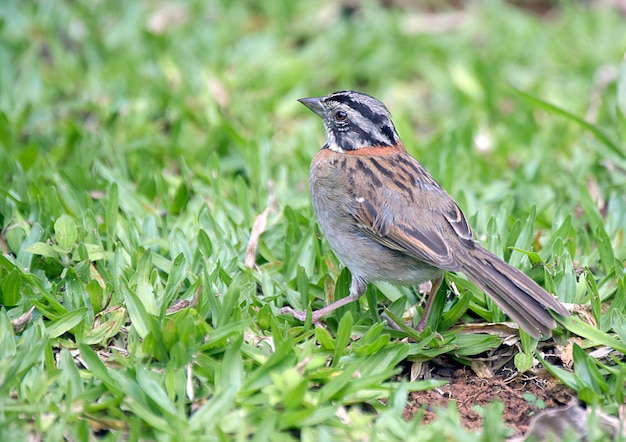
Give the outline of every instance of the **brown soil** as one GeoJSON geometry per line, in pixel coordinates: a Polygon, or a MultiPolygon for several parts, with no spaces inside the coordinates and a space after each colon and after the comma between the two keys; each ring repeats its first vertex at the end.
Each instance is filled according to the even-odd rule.
{"type": "Polygon", "coordinates": [[[420,408],[424,408],[423,422],[428,423],[436,419],[437,408],[447,407],[450,401],[455,401],[463,425],[468,429],[478,429],[482,427],[482,417],[473,409],[476,405],[485,406],[495,401],[502,401],[504,408],[504,422],[514,430],[516,436],[526,434],[531,417],[539,411],[538,403],[543,400],[546,409],[565,405],[575,396],[574,392],[558,382],[543,370],[539,370],[533,375],[516,373],[511,363],[488,378],[480,377],[469,367],[450,369],[452,362],[446,359],[442,365],[431,361],[430,373],[433,378],[442,378],[449,381],[447,385],[431,390],[411,393],[404,414],[405,419],[411,419],[420,408]],[[528,400],[523,396],[527,393],[534,395],[535,400],[528,400]],[[444,376],[437,375],[440,371],[444,376]]]}

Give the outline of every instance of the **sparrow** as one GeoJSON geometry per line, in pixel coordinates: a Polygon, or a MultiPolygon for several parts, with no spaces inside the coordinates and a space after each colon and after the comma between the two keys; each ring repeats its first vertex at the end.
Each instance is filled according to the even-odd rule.
{"type": "MultiPolygon", "coordinates": [[[[424,330],[429,311],[445,272],[461,272],[488,295],[511,318],[533,337],[550,336],[557,323],[550,311],[568,317],[569,311],[559,302],[525,274],[485,249],[475,241],[470,224],[454,200],[413,156],[408,153],[398,135],[387,107],[374,97],[355,91],[337,91],[325,97],[303,98],[298,101],[321,117],[325,126],[326,141],[312,161],[309,179],[313,207],[322,231],[335,253],[351,272],[352,278],[349,295],[313,312],[312,322],[318,324],[321,318],[342,306],[359,299],[366,290],[368,282],[385,281],[400,285],[415,285],[431,280],[432,286],[417,330],[424,330]]],[[[307,312],[296,311],[290,307],[283,307],[280,312],[290,314],[303,322],[307,312]]]]}

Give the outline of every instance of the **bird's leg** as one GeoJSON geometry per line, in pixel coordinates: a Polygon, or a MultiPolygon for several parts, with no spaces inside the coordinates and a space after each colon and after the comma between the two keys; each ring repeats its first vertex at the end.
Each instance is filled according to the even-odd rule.
{"type": "Polygon", "coordinates": [[[432,281],[432,286],[427,298],[427,302],[424,308],[423,314],[421,319],[417,325],[416,328],[417,331],[423,331],[427,325],[429,313],[436,296],[436,294],[442,282],[443,276],[440,277],[432,281]]]}
{"type": "MultiPolygon", "coordinates": [[[[367,281],[353,275],[349,293],[349,295],[334,302],[318,310],[313,311],[311,315],[312,324],[318,324],[321,318],[341,307],[359,299],[365,292],[367,288],[367,281]]],[[[290,314],[299,320],[304,322],[306,320],[307,312],[305,311],[299,311],[295,310],[290,307],[282,307],[279,312],[281,314],[290,314]]]]}

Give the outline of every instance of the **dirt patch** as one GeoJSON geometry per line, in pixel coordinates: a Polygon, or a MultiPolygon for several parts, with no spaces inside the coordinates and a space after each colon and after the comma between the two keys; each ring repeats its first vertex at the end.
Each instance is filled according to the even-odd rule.
{"type": "Polygon", "coordinates": [[[450,370],[451,361],[446,360],[444,364],[432,363],[431,374],[433,378],[444,378],[449,384],[432,390],[410,393],[404,414],[405,419],[412,419],[420,408],[424,408],[423,422],[428,423],[436,419],[437,408],[446,407],[450,401],[455,401],[463,426],[469,429],[478,429],[482,427],[482,417],[473,409],[476,405],[485,406],[495,401],[502,401],[504,408],[504,421],[518,435],[526,434],[531,417],[544,408],[549,409],[567,404],[575,396],[574,392],[541,370],[533,375],[516,374],[513,367],[507,365],[487,379],[478,377],[471,368],[467,367],[450,370]],[[444,376],[437,376],[440,371],[444,376]]]}

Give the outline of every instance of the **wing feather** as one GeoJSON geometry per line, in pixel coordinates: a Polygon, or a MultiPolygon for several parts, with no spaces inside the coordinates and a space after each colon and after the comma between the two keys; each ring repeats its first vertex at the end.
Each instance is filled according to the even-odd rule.
{"type": "Polygon", "coordinates": [[[356,204],[352,212],[360,230],[371,239],[391,249],[399,251],[431,265],[447,270],[457,270],[458,266],[451,251],[442,234],[442,229],[463,233],[463,238],[471,239],[471,231],[467,222],[458,208],[461,219],[443,216],[434,209],[427,213],[422,212],[428,208],[412,206],[402,194],[388,190],[384,192],[374,192],[360,204],[356,204]],[[420,217],[440,217],[436,223],[420,222],[420,217]],[[391,207],[400,203],[402,208],[399,213],[391,207]]]}

